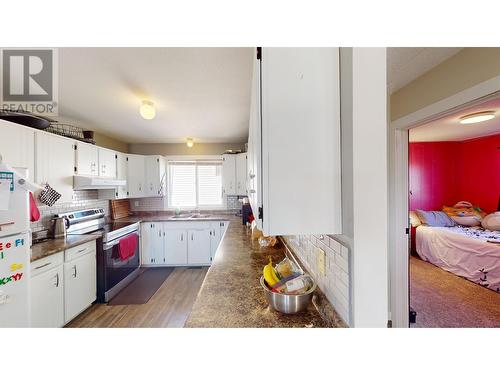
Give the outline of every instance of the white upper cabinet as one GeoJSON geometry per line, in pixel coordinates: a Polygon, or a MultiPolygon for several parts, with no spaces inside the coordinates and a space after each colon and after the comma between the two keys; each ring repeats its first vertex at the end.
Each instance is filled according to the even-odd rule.
{"type": "Polygon", "coordinates": [[[237,195],[236,184],[236,154],[223,154],[222,157],[223,162],[222,167],[222,181],[223,193],[226,195],[237,195]]]}
{"type": "MultiPolygon", "coordinates": [[[[263,230],[266,235],[277,235],[318,233],[341,234],[341,191],[339,61],[339,48],[262,48],[260,64],[260,89],[262,146],[262,170],[258,172],[262,177],[262,220],[263,230]]],[[[252,143],[258,143],[259,139],[253,138],[252,143]]],[[[251,120],[257,122],[259,118],[251,120]]]]}
{"type": "Polygon", "coordinates": [[[145,156],[139,155],[128,154],[127,157],[128,160],[127,164],[128,196],[130,198],[136,198],[148,196],[145,187],[145,181],[146,177],[145,168],[145,156]]]}
{"type": "Polygon", "coordinates": [[[28,169],[28,178],[34,179],[34,130],[28,127],[1,120],[0,121],[0,154],[3,158],[4,162],[13,167],[28,169]]]}
{"type": "MultiPolygon", "coordinates": [[[[116,167],[116,175],[117,179],[122,180],[128,180],[127,175],[128,175],[127,168],[127,155],[119,152],[117,152],[116,167]]],[[[128,185],[124,185],[126,186],[121,186],[116,189],[116,198],[119,199],[127,198],[128,185]]]]}
{"type": "Polygon", "coordinates": [[[98,148],[99,173],[99,176],[103,177],[112,178],[116,178],[117,174],[117,153],[112,150],[102,148],[98,148]]]}
{"type": "Polygon", "coordinates": [[[152,196],[150,197],[159,196],[165,196],[166,186],[166,165],[165,158],[161,156],[157,155],[147,156],[145,158],[145,192],[144,196],[152,196]]]}
{"type": "Polygon", "coordinates": [[[236,195],[247,195],[247,153],[236,154],[236,195]]]}
{"type": "Polygon", "coordinates": [[[73,178],[75,163],[75,151],[74,149],[75,141],[71,139],[44,132],[36,132],[35,137],[35,181],[39,184],[47,183],[62,195],[57,203],[72,202],[73,190],[73,178]]]}
{"type": "Polygon", "coordinates": [[[99,176],[99,148],[93,145],[83,142],[76,142],[76,169],[75,174],[87,176],[99,176]]]}

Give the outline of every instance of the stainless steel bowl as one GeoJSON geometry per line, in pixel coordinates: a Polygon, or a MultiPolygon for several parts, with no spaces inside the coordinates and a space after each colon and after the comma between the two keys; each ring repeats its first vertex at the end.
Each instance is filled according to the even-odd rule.
{"type": "Polygon", "coordinates": [[[265,292],[267,300],[271,308],[277,311],[287,314],[294,314],[306,310],[312,299],[313,293],[317,286],[315,281],[311,278],[313,282],[313,286],[304,294],[300,295],[294,295],[274,292],[269,289],[266,284],[263,275],[260,279],[260,283],[265,292]]]}

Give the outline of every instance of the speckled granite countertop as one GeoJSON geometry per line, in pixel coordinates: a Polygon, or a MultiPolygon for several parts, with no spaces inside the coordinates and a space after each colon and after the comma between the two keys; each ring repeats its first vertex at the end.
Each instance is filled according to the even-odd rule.
{"type": "Polygon", "coordinates": [[[206,217],[190,218],[192,217],[180,218],[173,218],[173,214],[171,213],[153,211],[151,212],[136,212],[130,216],[118,219],[111,221],[118,222],[141,222],[139,221],[148,222],[190,222],[217,221],[226,221],[231,219],[236,218],[241,222],[241,218],[237,218],[235,215],[225,214],[209,214],[210,216],[206,217]]]}
{"type": "Polygon", "coordinates": [[[274,264],[280,261],[285,257],[285,247],[280,243],[274,248],[260,248],[257,240],[252,241],[249,231],[238,219],[232,218],[227,231],[204,281],[191,313],[186,322],[185,327],[263,327],[340,327],[345,326],[341,320],[329,319],[324,319],[312,303],[306,312],[293,315],[287,315],[271,310],[266,301],[265,295],[261,288],[259,281],[263,267],[271,256],[274,264]]]}
{"type": "Polygon", "coordinates": [[[32,245],[31,250],[31,262],[35,261],[54,254],[79,245],[100,238],[102,234],[86,234],[84,235],[69,235],[64,238],[50,239],[40,243],[32,245]]]}

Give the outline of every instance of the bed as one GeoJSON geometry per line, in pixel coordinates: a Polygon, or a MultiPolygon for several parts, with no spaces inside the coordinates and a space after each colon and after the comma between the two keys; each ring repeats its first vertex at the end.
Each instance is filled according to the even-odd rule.
{"type": "Polygon", "coordinates": [[[500,243],[493,243],[488,241],[500,241],[500,231],[490,231],[475,227],[433,227],[421,225],[416,228],[416,251],[421,258],[443,269],[500,293],[500,243]]]}

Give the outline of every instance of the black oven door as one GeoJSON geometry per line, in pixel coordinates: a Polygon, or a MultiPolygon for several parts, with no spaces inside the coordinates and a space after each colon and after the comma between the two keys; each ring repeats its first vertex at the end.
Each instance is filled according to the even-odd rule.
{"type": "Polygon", "coordinates": [[[133,272],[139,268],[140,264],[139,251],[140,253],[140,240],[139,231],[128,233],[128,234],[109,243],[103,243],[103,249],[101,263],[101,271],[103,271],[103,288],[99,288],[101,293],[105,293],[109,291],[124,279],[133,272]],[[121,238],[127,237],[132,234],[136,234],[138,238],[137,244],[134,255],[124,260],[120,259],[119,248],[119,243],[121,238]]]}

